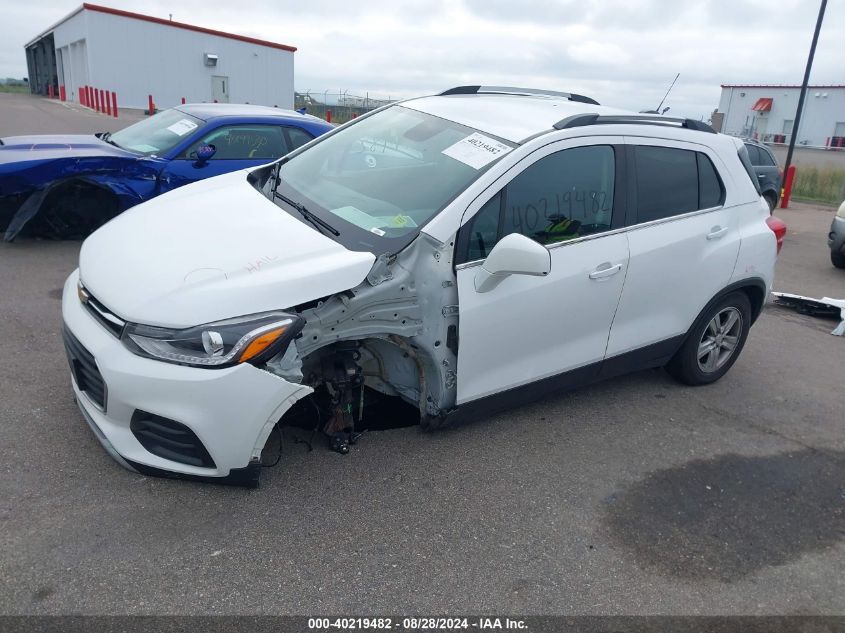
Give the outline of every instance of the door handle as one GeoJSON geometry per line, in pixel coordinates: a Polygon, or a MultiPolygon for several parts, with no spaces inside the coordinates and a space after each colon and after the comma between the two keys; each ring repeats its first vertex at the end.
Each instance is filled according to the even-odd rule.
{"type": "Polygon", "coordinates": [[[620,272],[622,268],[621,264],[612,265],[608,262],[602,264],[589,274],[589,278],[593,280],[599,280],[608,278],[620,272]]]}
{"type": "Polygon", "coordinates": [[[767,176],[763,174],[759,174],[757,175],[758,179],[765,179],[766,177],[767,176]]]}
{"type": "Polygon", "coordinates": [[[728,227],[713,226],[707,236],[707,240],[713,240],[718,239],[724,236],[728,231],[728,227]]]}

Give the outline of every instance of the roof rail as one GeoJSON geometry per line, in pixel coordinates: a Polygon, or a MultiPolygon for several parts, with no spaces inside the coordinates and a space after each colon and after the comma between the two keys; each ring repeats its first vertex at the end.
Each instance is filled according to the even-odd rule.
{"type": "Polygon", "coordinates": [[[591,125],[604,124],[638,124],[671,126],[715,134],[716,132],[711,126],[703,122],[687,118],[680,118],[666,117],[659,115],[601,115],[594,113],[569,116],[554,124],[554,128],[559,130],[591,125]]]}
{"type": "Polygon", "coordinates": [[[502,86],[491,86],[471,85],[469,86],[460,86],[449,89],[438,94],[438,96],[443,96],[463,94],[497,94],[520,95],[552,96],[565,98],[571,101],[586,103],[594,105],[601,105],[596,101],[589,97],[573,93],[537,89],[502,86]]]}

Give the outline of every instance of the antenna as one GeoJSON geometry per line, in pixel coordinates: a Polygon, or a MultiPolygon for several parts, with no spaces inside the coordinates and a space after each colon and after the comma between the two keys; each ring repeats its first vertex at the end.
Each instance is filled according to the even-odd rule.
{"type": "Polygon", "coordinates": [[[655,111],[659,112],[664,102],[668,96],[671,90],[675,84],[681,73],[677,73],[676,76],[669,87],[669,88],[661,101],[657,107],[655,111]]]}

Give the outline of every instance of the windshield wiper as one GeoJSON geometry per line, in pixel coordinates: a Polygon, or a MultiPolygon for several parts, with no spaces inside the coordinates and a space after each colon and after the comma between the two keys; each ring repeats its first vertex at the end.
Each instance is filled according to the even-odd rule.
{"type": "Polygon", "coordinates": [[[111,135],[111,132],[104,132],[100,138],[100,139],[116,147],[121,148],[121,146],[117,144],[117,143],[110,139],[111,135]]]}
{"type": "Polygon", "coordinates": [[[328,223],[312,212],[307,209],[304,205],[289,198],[283,194],[278,192],[277,189],[279,180],[277,179],[276,185],[272,191],[273,195],[298,211],[300,214],[320,231],[322,232],[321,227],[335,236],[339,236],[340,232],[328,223]]]}

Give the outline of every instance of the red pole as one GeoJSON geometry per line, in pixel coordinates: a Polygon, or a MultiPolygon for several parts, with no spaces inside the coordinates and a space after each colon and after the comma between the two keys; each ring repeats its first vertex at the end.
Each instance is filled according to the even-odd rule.
{"type": "Polygon", "coordinates": [[[102,89],[99,90],[100,95],[101,105],[101,112],[104,113],[106,112],[106,103],[107,103],[105,91],[102,89]]]}
{"type": "Polygon", "coordinates": [[[183,97],[181,99],[181,104],[186,104],[186,99],[187,98],[183,97]]]}
{"type": "Polygon", "coordinates": [[[785,181],[782,194],[781,207],[785,209],[788,208],[794,181],[796,167],[794,165],[790,165],[786,173],[785,181]]]}
{"type": "Polygon", "coordinates": [[[149,115],[153,115],[154,111],[154,106],[152,94],[148,95],[148,111],[149,115]]]}
{"type": "Polygon", "coordinates": [[[111,102],[110,98],[109,91],[105,91],[104,97],[106,114],[111,117],[111,102]]]}
{"type": "Polygon", "coordinates": [[[60,85],[59,90],[60,100],[64,102],[65,100],[66,102],[66,89],[64,85],[60,85]]]}
{"type": "Polygon", "coordinates": [[[358,117],[358,113],[357,112],[353,112],[352,115],[352,119],[354,119],[358,117]]]}
{"type": "Polygon", "coordinates": [[[98,90],[94,89],[95,104],[95,108],[94,109],[98,112],[100,112],[100,95],[98,90]]]}
{"type": "Polygon", "coordinates": [[[326,121],[331,124],[332,116],[331,110],[327,110],[326,113],[326,121]]]}
{"type": "Polygon", "coordinates": [[[80,105],[85,106],[85,99],[84,86],[80,86],[79,89],[78,96],[80,105]]]}
{"type": "Polygon", "coordinates": [[[82,99],[83,101],[83,105],[86,107],[90,107],[90,104],[88,96],[88,87],[87,85],[82,87],[81,92],[82,99]]]}
{"type": "Polygon", "coordinates": [[[111,94],[112,100],[112,109],[113,115],[116,119],[118,116],[117,101],[116,94],[113,90],[111,94]]]}

